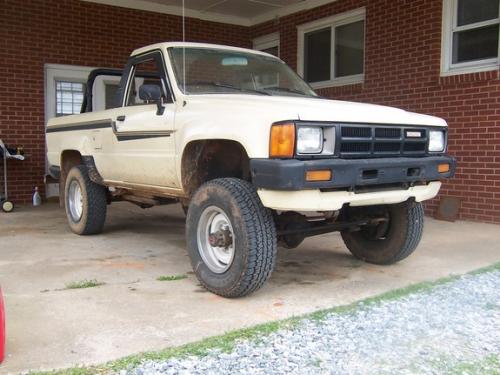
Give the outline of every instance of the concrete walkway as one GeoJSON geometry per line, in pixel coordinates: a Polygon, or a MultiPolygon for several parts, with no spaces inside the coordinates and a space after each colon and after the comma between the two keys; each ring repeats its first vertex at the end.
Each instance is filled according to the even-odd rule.
{"type": "Polygon", "coordinates": [[[12,214],[0,214],[0,283],[4,291],[7,310],[7,356],[0,368],[0,373],[17,372],[30,369],[50,369],[82,364],[100,363],[134,353],[178,345],[242,327],[347,303],[424,280],[432,280],[454,273],[462,273],[500,261],[500,226],[465,222],[449,223],[428,219],[423,241],[414,255],[399,264],[387,267],[368,265],[356,260],[347,251],[336,233],[308,239],[296,250],[280,249],[277,269],[266,286],[258,292],[244,299],[227,300],[207,292],[199,286],[191,270],[184,239],[184,217],[179,205],[142,210],[126,203],[111,205],[104,235],[81,237],[72,234],[67,227],[64,212],[56,205],[46,205],[38,209],[20,207],[12,214]],[[62,290],[68,282],[94,278],[107,284],[96,288],[73,290],[62,290]],[[186,274],[188,279],[161,282],[156,280],[160,275],[186,274]]]}

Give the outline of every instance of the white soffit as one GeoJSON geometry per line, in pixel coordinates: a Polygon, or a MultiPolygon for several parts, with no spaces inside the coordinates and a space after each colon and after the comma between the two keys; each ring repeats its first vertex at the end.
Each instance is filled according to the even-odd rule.
{"type": "MultiPolygon", "coordinates": [[[[186,17],[196,18],[216,22],[246,26],[252,26],[258,24],[291,14],[316,7],[336,1],[337,0],[185,0],[185,13],[186,17]]],[[[84,1],[128,8],[181,16],[182,14],[182,0],[80,0],[84,1]]]]}

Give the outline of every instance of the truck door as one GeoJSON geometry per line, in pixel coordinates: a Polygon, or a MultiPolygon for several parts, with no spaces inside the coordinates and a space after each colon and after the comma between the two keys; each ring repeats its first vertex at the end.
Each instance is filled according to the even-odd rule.
{"type": "Polygon", "coordinates": [[[175,104],[165,67],[164,58],[160,50],[156,50],[144,54],[132,57],[128,62],[120,83],[119,95],[122,106],[113,111],[114,117],[112,122],[113,134],[110,144],[109,162],[107,164],[107,179],[116,182],[124,182],[135,185],[142,185],[177,188],[178,184],[175,166],[174,122],[175,112],[175,104]],[[139,92],[141,85],[157,85],[161,91],[161,104],[149,102],[140,98],[139,92]]]}

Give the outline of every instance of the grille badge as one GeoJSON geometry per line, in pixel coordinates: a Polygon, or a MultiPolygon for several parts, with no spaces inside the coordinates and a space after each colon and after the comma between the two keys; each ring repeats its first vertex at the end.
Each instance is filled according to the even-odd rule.
{"type": "Polygon", "coordinates": [[[422,135],[421,131],[407,131],[406,133],[406,137],[409,138],[421,138],[422,136],[422,135]]]}

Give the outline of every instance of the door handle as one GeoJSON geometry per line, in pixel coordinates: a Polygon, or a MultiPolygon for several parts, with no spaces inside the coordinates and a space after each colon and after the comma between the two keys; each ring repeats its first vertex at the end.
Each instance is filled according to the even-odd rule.
{"type": "Polygon", "coordinates": [[[116,120],[119,121],[125,121],[126,117],[125,115],[119,115],[121,116],[117,116],[116,120]]]}

